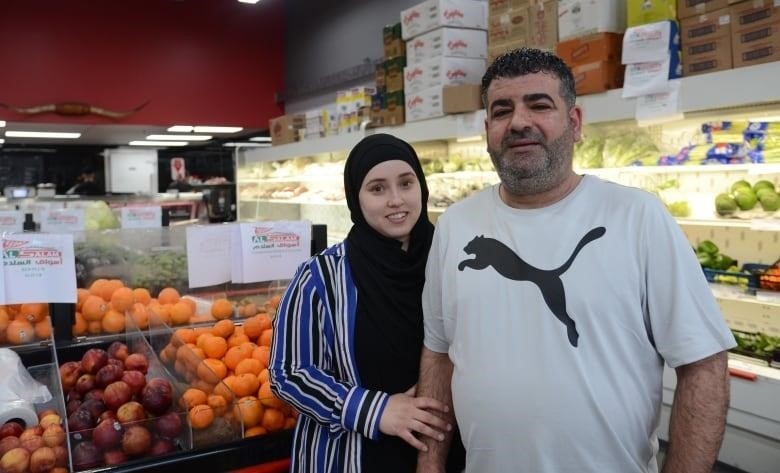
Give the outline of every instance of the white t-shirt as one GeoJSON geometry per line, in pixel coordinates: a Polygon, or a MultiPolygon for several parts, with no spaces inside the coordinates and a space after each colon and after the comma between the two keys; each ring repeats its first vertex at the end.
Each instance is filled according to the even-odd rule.
{"type": "Polygon", "coordinates": [[[656,472],[657,435],[661,406],[663,362],[675,367],[701,359],[734,346],[734,340],[714,300],[693,251],[682,232],[657,198],[643,191],[585,176],[573,192],[557,203],[542,209],[514,209],[501,202],[496,185],[450,207],[439,219],[429,259],[423,301],[425,316],[425,346],[435,352],[447,352],[454,364],[452,387],[455,412],[467,451],[467,473],[544,472],[656,472]]]}

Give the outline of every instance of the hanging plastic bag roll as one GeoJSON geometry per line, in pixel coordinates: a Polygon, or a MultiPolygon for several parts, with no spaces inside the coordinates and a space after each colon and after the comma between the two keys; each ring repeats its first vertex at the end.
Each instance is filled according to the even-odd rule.
{"type": "Polygon", "coordinates": [[[0,405],[5,405],[6,403],[23,400],[34,404],[47,402],[53,398],[47,387],[36,380],[32,377],[22,363],[21,360],[16,352],[7,348],[0,348],[0,377],[3,381],[0,385],[0,405]]]}
{"type": "Polygon", "coordinates": [[[38,420],[36,412],[32,403],[22,400],[18,400],[14,401],[4,401],[0,402],[0,426],[11,420],[20,421],[26,427],[38,425],[38,420]]]}

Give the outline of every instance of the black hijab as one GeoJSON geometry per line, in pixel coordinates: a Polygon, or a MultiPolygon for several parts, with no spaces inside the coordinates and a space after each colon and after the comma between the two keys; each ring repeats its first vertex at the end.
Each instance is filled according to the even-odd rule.
{"type": "Polygon", "coordinates": [[[427,216],[428,190],[424,174],[416,153],[408,143],[388,134],[374,134],[366,137],[355,146],[347,159],[344,175],[344,187],[353,225],[346,239],[346,254],[358,290],[355,341],[356,360],[362,387],[392,393],[403,392],[416,383],[419,370],[419,357],[422,346],[423,332],[421,297],[426,261],[434,229],[427,216]],[[410,165],[418,179],[422,197],[422,212],[412,230],[407,251],[402,251],[401,242],[381,235],[367,223],[361,210],[358,195],[365,177],[375,165],[390,160],[402,160],[410,165]]]}

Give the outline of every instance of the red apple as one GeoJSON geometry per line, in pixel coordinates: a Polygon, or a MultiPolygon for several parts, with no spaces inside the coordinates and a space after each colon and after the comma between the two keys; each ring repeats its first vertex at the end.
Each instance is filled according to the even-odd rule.
{"type": "Polygon", "coordinates": [[[146,413],[142,404],[135,401],[130,401],[120,406],[117,410],[116,414],[117,420],[123,424],[127,424],[142,421],[146,419],[146,413]]]}
{"type": "Polygon", "coordinates": [[[89,438],[90,431],[95,425],[95,419],[88,409],[78,409],[68,416],[68,428],[71,433],[74,433],[74,437],[76,440],[89,438]]]}
{"type": "Polygon", "coordinates": [[[103,396],[103,400],[107,407],[111,409],[116,409],[132,399],[132,392],[130,386],[123,381],[114,381],[105,388],[103,396]]]}
{"type": "Polygon", "coordinates": [[[13,449],[21,447],[21,442],[18,437],[14,436],[11,436],[0,439],[0,458],[7,452],[13,449]]]}
{"type": "Polygon", "coordinates": [[[179,414],[172,412],[164,414],[156,419],[154,424],[156,433],[162,437],[173,438],[178,437],[182,431],[183,424],[179,414]]]}
{"type": "Polygon", "coordinates": [[[92,432],[92,441],[97,447],[105,451],[113,448],[119,445],[123,435],[124,429],[120,423],[114,420],[106,419],[98,424],[92,432]]]}
{"type": "Polygon", "coordinates": [[[20,423],[13,421],[8,421],[0,427],[0,439],[11,436],[19,437],[22,433],[24,431],[24,427],[20,423]]]}
{"type": "Polygon", "coordinates": [[[166,412],[171,405],[173,400],[173,392],[171,384],[163,378],[154,378],[148,381],[141,394],[141,403],[147,411],[153,414],[160,415],[166,412]]]}
{"type": "Polygon", "coordinates": [[[103,456],[98,448],[91,441],[84,441],[77,444],[72,451],[72,459],[74,470],[82,470],[96,467],[101,465],[103,458],[103,456]]]}
{"type": "Polygon", "coordinates": [[[129,350],[126,344],[119,341],[113,341],[107,350],[110,357],[120,360],[124,361],[129,355],[129,350]]]}
{"type": "Polygon", "coordinates": [[[151,446],[151,434],[146,428],[139,425],[132,425],[127,428],[124,433],[121,441],[122,449],[126,454],[135,456],[147,453],[151,446]]]}
{"type": "Polygon", "coordinates": [[[81,366],[86,373],[94,374],[108,363],[108,355],[105,350],[97,348],[91,348],[84,353],[81,362],[81,366]]]}
{"type": "Polygon", "coordinates": [[[124,372],[124,365],[111,364],[107,364],[97,372],[96,377],[96,382],[99,387],[104,388],[113,382],[117,381],[121,379],[124,372]]]}
{"type": "Polygon", "coordinates": [[[80,406],[82,402],[81,400],[74,399],[67,401],[66,408],[66,413],[68,416],[77,410],[80,406]]]}
{"type": "Polygon", "coordinates": [[[100,388],[94,388],[83,395],[82,401],[86,401],[92,399],[97,400],[103,402],[103,398],[104,390],[100,388]]]}
{"type": "Polygon", "coordinates": [[[44,440],[41,436],[37,435],[32,435],[20,440],[21,442],[20,447],[27,449],[31,453],[40,448],[45,446],[44,440]]]}
{"type": "Polygon", "coordinates": [[[125,366],[124,365],[124,361],[119,359],[109,357],[107,365],[117,366],[120,367],[124,370],[125,366]]]}
{"type": "Polygon", "coordinates": [[[101,414],[98,419],[98,422],[108,419],[117,420],[116,414],[114,410],[107,410],[102,413],[101,414]]]}
{"type": "Polygon", "coordinates": [[[79,362],[71,361],[61,365],[59,369],[62,386],[65,393],[69,392],[75,385],[77,379],[83,374],[83,370],[79,362]]]}
{"type": "Polygon", "coordinates": [[[117,448],[104,452],[103,458],[106,465],[118,465],[125,462],[128,458],[121,448],[117,448]]]}
{"type": "Polygon", "coordinates": [[[25,473],[29,467],[30,453],[24,448],[19,447],[8,451],[0,459],[0,471],[7,473],[25,473]]]}
{"type": "Polygon", "coordinates": [[[130,386],[131,390],[134,395],[140,393],[143,388],[146,384],[146,379],[144,373],[136,370],[128,370],[123,373],[121,380],[128,384],[130,386]]]}
{"type": "Polygon", "coordinates": [[[138,353],[134,353],[129,355],[124,361],[126,370],[136,370],[141,372],[145,374],[148,369],[148,361],[146,357],[142,354],[138,353]]]}
{"type": "Polygon", "coordinates": [[[92,416],[94,420],[98,419],[102,413],[106,410],[106,406],[103,401],[95,399],[88,399],[83,402],[79,408],[79,410],[85,410],[89,411],[92,416]]]}
{"type": "Polygon", "coordinates": [[[86,373],[80,376],[76,382],[74,387],[75,391],[83,395],[96,387],[95,375],[86,373]]]}
{"type": "Polygon", "coordinates": [[[48,472],[56,466],[56,460],[57,462],[56,454],[53,449],[47,446],[44,446],[32,452],[31,453],[29,464],[29,469],[31,473],[43,473],[48,472]]]}
{"type": "Polygon", "coordinates": [[[172,440],[167,438],[159,437],[154,440],[150,449],[149,454],[154,456],[155,455],[160,455],[164,454],[169,453],[175,450],[175,446],[172,440]]]}
{"type": "Polygon", "coordinates": [[[65,442],[65,438],[66,434],[64,429],[61,425],[57,424],[52,424],[46,428],[41,436],[46,446],[50,447],[54,447],[58,445],[63,445],[65,442]]]}

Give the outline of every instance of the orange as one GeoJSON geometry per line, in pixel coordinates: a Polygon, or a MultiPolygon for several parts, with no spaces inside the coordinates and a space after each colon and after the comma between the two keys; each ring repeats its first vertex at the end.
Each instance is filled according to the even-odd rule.
{"type": "Polygon", "coordinates": [[[151,302],[151,296],[148,290],[144,288],[136,288],[132,290],[135,302],[144,304],[145,306],[151,302]]]}
{"type": "Polygon", "coordinates": [[[246,373],[250,373],[256,376],[260,374],[260,372],[264,367],[260,361],[254,358],[246,358],[238,363],[234,370],[235,375],[240,375],[246,373]]]}
{"type": "Polygon", "coordinates": [[[217,395],[224,398],[228,402],[232,403],[235,398],[233,392],[230,388],[226,382],[230,376],[228,376],[224,380],[220,382],[215,385],[213,391],[212,390],[213,395],[217,395]]]}
{"type": "Polygon", "coordinates": [[[275,396],[271,390],[270,382],[266,382],[261,385],[258,391],[257,395],[261,403],[266,406],[275,408],[279,409],[284,407],[285,403],[281,400],[275,396]]]}
{"type": "Polygon", "coordinates": [[[212,394],[207,396],[207,403],[213,410],[215,415],[222,416],[227,410],[227,403],[226,399],[222,396],[217,394],[212,394]]]}
{"type": "Polygon", "coordinates": [[[234,333],[235,329],[235,325],[232,320],[225,319],[219,321],[213,326],[212,333],[217,336],[222,337],[226,339],[234,333]]]}
{"type": "Polygon", "coordinates": [[[250,317],[255,316],[258,312],[258,308],[256,304],[252,302],[251,302],[247,304],[246,304],[243,309],[244,315],[246,317],[250,317]]]}
{"type": "Polygon", "coordinates": [[[160,305],[162,304],[149,303],[148,310],[150,322],[153,326],[158,326],[162,324],[169,324],[171,320],[170,315],[170,305],[168,304],[160,305]]]}
{"type": "Polygon", "coordinates": [[[103,330],[108,333],[116,334],[124,331],[126,323],[125,321],[125,317],[122,313],[112,309],[106,312],[101,321],[101,325],[103,330]]]}
{"type": "Polygon", "coordinates": [[[72,336],[81,336],[86,335],[87,331],[87,322],[83,316],[80,312],[75,312],[75,322],[72,326],[72,336]]]}
{"type": "Polygon", "coordinates": [[[159,356],[162,362],[166,364],[170,364],[176,360],[176,347],[169,343],[159,352],[159,356]]]}
{"type": "Polygon", "coordinates": [[[260,426],[255,426],[245,430],[244,435],[244,437],[248,437],[259,436],[267,434],[268,432],[264,427],[260,426]]]}
{"type": "Polygon", "coordinates": [[[202,348],[207,340],[214,337],[213,333],[207,332],[200,332],[199,334],[197,330],[195,333],[196,334],[196,338],[195,345],[202,348]]]}
{"type": "Polygon", "coordinates": [[[264,327],[261,319],[257,316],[247,318],[242,325],[244,333],[251,339],[256,340],[267,327],[264,327]]]}
{"type": "Polygon", "coordinates": [[[102,297],[107,301],[110,301],[112,296],[114,292],[120,288],[124,287],[124,283],[118,279],[110,279],[103,287],[102,297]]]}
{"type": "Polygon", "coordinates": [[[88,333],[93,335],[102,333],[102,326],[101,321],[97,320],[98,321],[88,321],[87,324],[87,331],[88,333]]]}
{"type": "Polygon", "coordinates": [[[214,421],[214,413],[211,407],[205,404],[200,404],[191,408],[188,413],[189,422],[193,429],[202,429],[208,427],[214,421]]]}
{"type": "Polygon", "coordinates": [[[203,391],[199,389],[193,388],[188,388],[181,396],[179,402],[182,407],[188,411],[197,405],[202,404],[207,404],[207,394],[203,391]]]}
{"type": "Polygon", "coordinates": [[[35,333],[33,325],[25,319],[15,319],[9,323],[6,332],[7,340],[12,344],[17,345],[29,343],[35,340],[35,333]]]}
{"type": "Polygon", "coordinates": [[[270,329],[270,328],[263,331],[258,340],[258,345],[270,347],[272,342],[273,333],[273,329],[270,329]]]}
{"type": "Polygon", "coordinates": [[[272,296],[269,300],[266,301],[265,305],[267,305],[274,309],[278,308],[282,296],[277,294],[277,295],[272,296]]]}
{"type": "Polygon", "coordinates": [[[180,300],[172,305],[170,310],[171,322],[175,325],[179,325],[188,323],[194,312],[191,306],[187,303],[180,300]]]}
{"type": "Polygon", "coordinates": [[[246,348],[239,346],[234,346],[229,348],[223,357],[222,360],[229,370],[234,370],[239,363],[241,361],[247,358],[251,355],[251,352],[247,352],[246,348]]]}
{"type": "Polygon", "coordinates": [[[131,315],[134,322],[136,326],[140,329],[144,329],[148,328],[149,324],[149,316],[147,308],[140,302],[136,302],[133,306],[131,310],[131,315]]]}
{"type": "Polygon", "coordinates": [[[250,428],[258,425],[261,421],[264,409],[256,397],[252,396],[246,396],[239,399],[233,408],[234,416],[242,421],[245,428],[250,428]]]}
{"type": "Polygon", "coordinates": [[[211,358],[206,358],[197,366],[197,373],[199,378],[212,384],[215,384],[226,377],[228,373],[228,370],[224,363],[220,360],[211,358]]]}
{"type": "Polygon", "coordinates": [[[194,388],[200,390],[209,395],[213,390],[214,385],[201,379],[198,379],[193,373],[193,378],[190,382],[193,389],[194,388]]]}
{"type": "Polygon", "coordinates": [[[98,296],[102,298],[102,294],[104,293],[104,289],[108,283],[108,279],[100,278],[93,281],[89,288],[90,294],[98,296]]]}
{"type": "Polygon", "coordinates": [[[120,287],[115,290],[112,294],[110,298],[111,304],[114,309],[120,312],[123,312],[131,308],[135,302],[133,291],[129,288],[125,287],[120,287]]]}
{"type": "Polygon", "coordinates": [[[257,346],[253,351],[251,356],[255,359],[259,360],[263,368],[267,368],[270,363],[270,348],[266,346],[257,346]]]}
{"type": "Polygon", "coordinates": [[[171,337],[171,342],[174,346],[178,346],[185,343],[196,343],[195,331],[190,328],[178,328],[174,333],[175,337],[171,337]]]}
{"type": "Polygon", "coordinates": [[[182,298],[178,301],[185,303],[190,306],[192,314],[194,315],[196,313],[197,309],[197,303],[192,298],[188,297],[184,296],[186,297],[180,297],[182,298]]]}
{"type": "Polygon", "coordinates": [[[260,381],[261,385],[269,382],[270,380],[270,374],[268,369],[267,368],[262,370],[258,376],[258,380],[260,381]]]}
{"type": "Polygon", "coordinates": [[[179,301],[181,297],[178,291],[174,288],[170,287],[166,287],[159,292],[157,296],[158,302],[161,304],[173,304],[179,301]]]}
{"type": "Polygon", "coordinates": [[[51,327],[50,320],[48,316],[34,325],[34,331],[36,336],[39,340],[43,340],[48,339],[51,335],[51,327]]]}
{"type": "Polygon", "coordinates": [[[224,298],[219,298],[213,302],[210,310],[211,314],[215,319],[220,320],[228,318],[233,315],[233,306],[230,301],[224,298]]]}
{"type": "Polygon", "coordinates": [[[292,417],[287,417],[285,420],[285,424],[283,428],[285,430],[289,430],[294,428],[296,423],[296,419],[292,417]]]}
{"type": "Polygon", "coordinates": [[[22,317],[32,324],[42,321],[47,314],[48,316],[48,307],[46,304],[38,303],[26,303],[21,305],[20,312],[20,316],[22,317]]]}
{"type": "Polygon", "coordinates": [[[208,358],[213,358],[217,359],[221,358],[225,355],[228,350],[228,343],[224,338],[217,336],[212,335],[208,338],[204,339],[203,343],[201,347],[208,358]]]}
{"type": "Polygon", "coordinates": [[[249,343],[250,341],[249,337],[237,330],[227,339],[228,345],[229,347],[239,346],[246,343],[249,343]]]}
{"type": "Polygon", "coordinates": [[[76,310],[80,312],[82,305],[83,307],[83,303],[90,294],[90,293],[87,289],[81,288],[77,288],[77,297],[76,310]]]}
{"type": "Polygon", "coordinates": [[[90,295],[85,300],[82,307],[82,314],[87,322],[91,322],[100,321],[103,317],[107,309],[107,304],[101,297],[94,295],[90,295]]]}
{"type": "Polygon", "coordinates": [[[280,410],[273,408],[268,407],[264,409],[264,410],[261,422],[262,426],[266,428],[270,432],[278,431],[283,429],[285,425],[285,416],[280,410]]]}
{"type": "Polygon", "coordinates": [[[239,375],[236,375],[231,387],[237,397],[241,397],[256,394],[260,386],[257,376],[251,373],[244,373],[239,375]]]}

